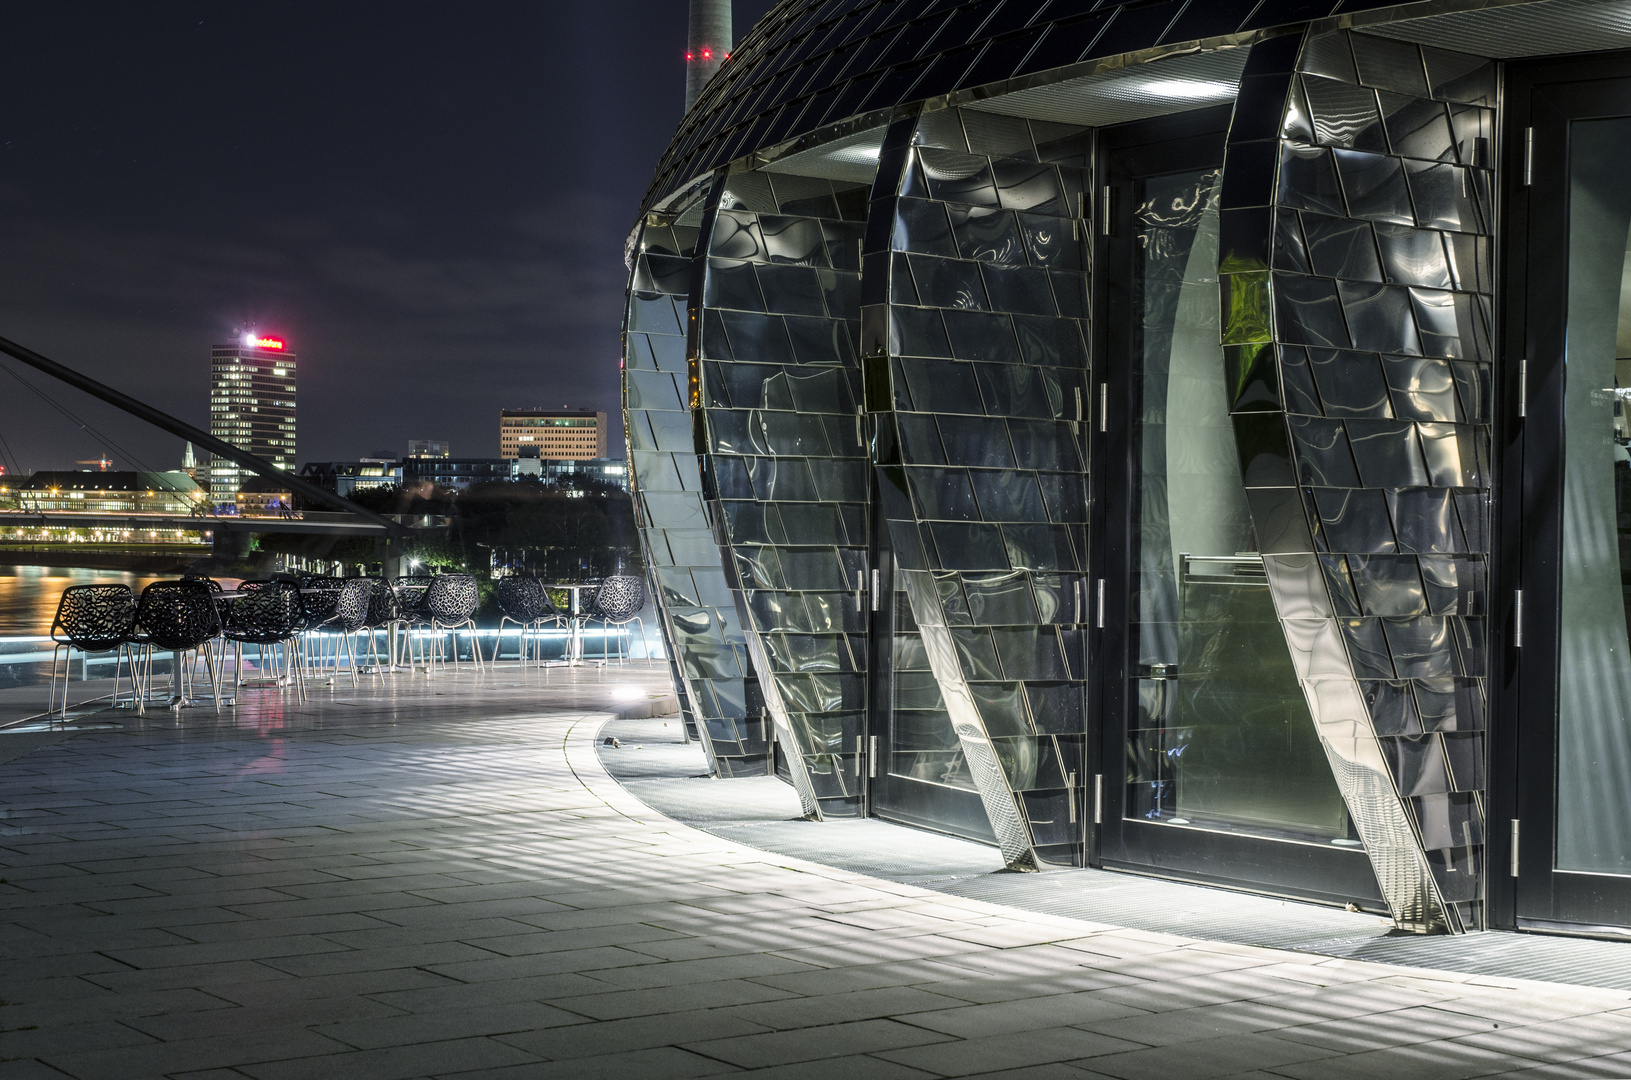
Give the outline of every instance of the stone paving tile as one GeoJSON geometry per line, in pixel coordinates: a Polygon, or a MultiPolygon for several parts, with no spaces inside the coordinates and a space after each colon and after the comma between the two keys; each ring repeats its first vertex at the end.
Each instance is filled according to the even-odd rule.
{"type": "Polygon", "coordinates": [[[378,1022],[404,1016],[403,1012],[366,997],[350,996],[303,999],[292,1001],[278,1000],[265,1005],[243,1006],[218,998],[218,1008],[174,1010],[158,1015],[124,1018],[123,1024],[162,1041],[182,1041],[218,1037],[260,1029],[309,1027],[323,1034],[322,1026],[346,1022],[378,1022]]]}
{"type": "MultiPolygon", "coordinates": [[[[749,1070],[744,1075],[756,1080],[832,1080],[837,1077],[846,1080],[929,1080],[939,1075],[868,1055],[849,1055],[812,1061],[797,1062],[749,1070]]],[[[1080,1080],[1080,1074],[1074,1079],[1080,1080]]]]}
{"type": "Polygon", "coordinates": [[[244,1067],[250,1063],[325,1055],[349,1049],[343,1044],[301,1028],[279,1028],[204,1039],[150,1043],[111,1050],[76,1051],[71,1049],[36,1055],[40,1059],[81,1080],[124,1080],[203,1068],[244,1067]]]}
{"type": "Polygon", "coordinates": [[[785,1000],[757,1005],[740,1006],[732,1010],[735,1015],[762,1024],[767,1028],[782,1029],[826,1025],[856,1020],[891,1017],[908,1019],[912,1024],[938,1030],[942,1029],[924,1019],[959,1004],[956,1000],[920,987],[888,986],[800,998],[791,1004],[785,1000]]]}
{"type": "Polygon", "coordinates": [[[1631,1016],[1611,1015],[1575,1016],[1532,1024],[1514,1024],[1510,1021],[1489,1023],[1479,1032],[1451,1039],[1452,1043],[1513,1054],[1547,1063],[1558,1063],[1624,1052],[1624,1048],[1631,1043],[1631,1016]]]}
{"type": "Polygon", "coordinates": [[[872,1019],[695,1042],[684,1042],[684,1048],[746,1069],[842,1056],[849,1053],[869,1053],[950,1040],[950,1036],[888,1019],[872,1019]]]}
{"type": "Polygon", "coordinates": [[[1066,1027],[1059,1027],[963,1039],[907,1049],[880,1053],[886,1059],[946,1075],[978,1074],[1017,1067],[1066,1062],[1141,1048],[1135,1043],[1103,1034],[1066,1027]]]}
{"type": "Polygon", "coordinates": [[[313,1031],[362,1050],[481,1036],[500,1036],[521,1032],[543,1035],[550,1029],[564,1025],[585,1024],[585,1018],[536,1001],[523,1000],[504,1003],[493,1003],[386,1017],[367,1017],[327,1024],[313,1017],[313,1031]]]}
{"type": "Polygon", "coordinates": [[[686,1008],[718,1008],[791,998],[798,995],[750,980],[717,980],[685,987],[681,994],[666,986],[654,989],[629,990],[617,992],[615,987],[601,983],[602,992],[584,996],[550,998],[553,1004],[596,1019],[607,1020],[672,1012],[678,1006],[686,1008]]]}
{"type": "Polygon", "coordinates": [[[663,1047],[600,1056],[493,1069],[464,1070],[436,1075],[436,1080],[517,1080],[680,1080],[684,1078],[739,1072],[734,1066],[673,1047],[663,1047]]]}
{"type": "Polygon", "coordinates": [[[1318,1060],[1279,1066],[1273,1070],[1296,1080],[1371,1080],[1381,1076],[1393,1080],[1462,1080],[1514,1071],[1535,1065],[1534,1060],[1485,1049],[1446,1042],[1427,1042],[1356,1053],[1330,1056],[1318,1060]]]}
{"type": "Polygon", "coordinates": [[[555,1060],[596,1057],[713,1039],[724,1039],[767,1032],[771,1029],[733,1009],[715,1008],[683,1011],[591,1023],[578,1015],[576,1024],[498,1036],[501,1040],[543,1057],[555,1060]]]}
{"type": "Polygon", "coordinates": [[[1349,1053],[1399,1046],[1491,1031],[1498,1026],[1494,1021],[1462,1013],[1444,1012],[1429,1006],[1418,1006],[1357,1017],[1323,1021],[1284,1028],[1275,1033],[1279,1038],[1349,1053]]]}
{"type": "Polygon", "coordinates": [[[1280,1071],[1291,1065],[1306,1070],[1292,1075],[1305,1076],[1325,1076],[1319,1069],[1330,1059],[1340,1057],[1340,1052],[1303,1044],[1287,1042],[1265,1034],[1238,1034],[1101,1056],[1081,1063],[1097,1072],[1127,1080],[1205,1080],[1257,1068],[1280,1071]]]}
{"type": "Polygon", "coordinates": [[[1114,1032],[1116,1019],[1148,1016],[1143,1011],[1102,996],[1086,993],[1074,993],[982,1004],[915,1014],[911,1018],[912,1023],[965,1039],[972,1039],[999,1034],[1098,1023],[1094,1030],[1114,1032]]]}
{"type": "Polygon", "coordinates": [[[663,674],[631,668],[605,677],[555,672],[551,689],[576,705],[540,712],[532,674],[385,680],[338,703],[327,690],[300,706],[262,694],[231,714],[154,718],[49,744],[0,771],[0,1027],[0,1080],[52,1077],[416,1078],[689,1077],[745,1071],[774,1080],[887,1080],[974,1075],[1013,1080],[1464,1078],[1500,1073],[1534,1078],[1631,1076],[1631,996],[1338,961],[1029,914],[744,848],[655,815],[604,774],[593,748],[598,705],[617,681],[659,686],[663,674]],[[258,730],[276,712],[276,743],[258,730]]]}
{"type": "Polygon", "coordinates": [[[443,1041],[416,1041],[412,1044],[318,1056],[309,1056],[241,1066],[241,1071],[258,1080],[330,1080],[339,1076],[349,1080],[406,1080],[441,1072],[457,1072],[463,1076],[481,1069],[537,1063],[539,1059],[515,1047],[488,1038],[467,1038],[443,1041]]]}

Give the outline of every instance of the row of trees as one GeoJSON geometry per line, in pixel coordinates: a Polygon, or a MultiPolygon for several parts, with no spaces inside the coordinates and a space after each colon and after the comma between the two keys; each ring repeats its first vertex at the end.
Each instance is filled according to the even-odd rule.
{"type": "MultiPolygon", "coordinates": [[[[415,540],[406,554],[426,565],[467,571],[484,575],[493,565],[558,581],[585,580],[622,572],[643,573],[631,497],[618,486],[587,478],[571,477],[559,483],[545,483],[529,478],[476,484],[462,491],[428,484],[374,488],[356,492],[350,500],[377,513],[447,518],[449,525],[445,537],[415,540]]],[[[377,561],[372,540],[342,540],[323,545],[329,550],[319,553],[311,550],[312,537],[262,535],[261,550],[295,552],[360,563],[377,561]]]]}

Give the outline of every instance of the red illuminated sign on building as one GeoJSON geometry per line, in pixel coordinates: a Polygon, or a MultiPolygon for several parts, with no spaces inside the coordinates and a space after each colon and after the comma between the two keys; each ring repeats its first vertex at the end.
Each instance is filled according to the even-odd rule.
{"type": "Polygon", "coordinates": [[[253,340],[254,347],[264,349],[281,351],[286,348],[286,344],[284,340],[270,337],[258,337],[253,340]]]}

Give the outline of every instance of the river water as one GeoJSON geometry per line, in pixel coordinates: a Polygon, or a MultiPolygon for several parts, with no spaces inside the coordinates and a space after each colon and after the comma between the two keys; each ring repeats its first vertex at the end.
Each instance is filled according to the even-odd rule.
{"type": "Polygon", "coordinates": [[[138,594],[147,583],[164,579],[165,575],[147,575],[116,571],[34,566],[0,566],[0,639],[48,634],[63,590],[72,585],[100,583],[121,583],[130,585],[138,594]]]}

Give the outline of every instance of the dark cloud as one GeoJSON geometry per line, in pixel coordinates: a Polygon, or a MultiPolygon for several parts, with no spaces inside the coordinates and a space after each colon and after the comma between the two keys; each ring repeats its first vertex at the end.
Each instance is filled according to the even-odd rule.
{"type": "MultiPolygon", "coordinates": [[[[683,0],[634,0],[588,5],[564,1],[532,5],[346,4],[14,4],[0,14],[0,34],[12,44],[0,87],[0,332],[201,425],[206,420],[208,348],[247,321],[287,336],[301,358],[300,458],[354,457],[416,437],[448,437],[459,454],[495,454],[498,408],[539,404],[617,409],[617,336],[624,281],[622,242],[683,102],[683,0]]],[[[100,444],[0,373],[0,432],[26,468],[58,466],[99,453],[100,444]]],[[[99,404],[35,378],[69,408],[152,467],[176,463],[179,444],[99,404]]],[[[770,5],[737,3],[738,34],[770,5]]]]}

